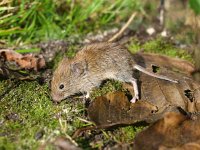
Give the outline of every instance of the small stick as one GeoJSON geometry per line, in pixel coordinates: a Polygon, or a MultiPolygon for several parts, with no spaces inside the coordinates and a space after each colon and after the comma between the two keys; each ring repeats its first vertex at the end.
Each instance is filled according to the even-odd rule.
{"type": "Polygon", "coordinates": [[[108,40],[108,42],[112,42],[117,39],[117,38],[121,36],[121,35],[127,28],[133,20],[135,17],[137,13],[138,12],[134,12],[129,19],[126,24],[122,27],[120,31],[116,33],[113,37],[108,40]]]}

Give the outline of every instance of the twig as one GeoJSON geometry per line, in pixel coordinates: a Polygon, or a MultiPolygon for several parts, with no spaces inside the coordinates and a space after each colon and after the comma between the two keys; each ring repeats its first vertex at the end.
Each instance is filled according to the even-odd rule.
{"type": "Polygon", "coordinates": [[[121,36],[121,35],[127,28],[133,20],[135,17],[137,13],[138,12],[134,12],[129,19],[126,24],[122,27],[120,31],[116,33],[113,37],[108,40],[110,42],[112,42],[121,36]]]}

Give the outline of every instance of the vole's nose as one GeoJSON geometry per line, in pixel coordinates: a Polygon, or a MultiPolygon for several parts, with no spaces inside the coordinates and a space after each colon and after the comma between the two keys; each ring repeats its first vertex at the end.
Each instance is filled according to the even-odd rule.
{"type": "Polygon", "coordinates": [[[52,100],[55,102],[60,102],[62,99],[60,96],[53,94],[51,94],[52,100]]]}

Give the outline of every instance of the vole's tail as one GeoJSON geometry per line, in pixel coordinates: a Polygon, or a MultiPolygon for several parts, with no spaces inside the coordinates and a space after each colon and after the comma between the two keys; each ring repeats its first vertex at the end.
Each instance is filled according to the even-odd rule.
{"type": "Polygon", "coordinates": [[[178,83],[178,81],[173,79],[171,79],[165,76],[156,74],[152,72],[147,71],[146,69],[139,65],[134,65],[134,68],[150,76],[164,80],[170,81],[171,82],[178,83]]]}

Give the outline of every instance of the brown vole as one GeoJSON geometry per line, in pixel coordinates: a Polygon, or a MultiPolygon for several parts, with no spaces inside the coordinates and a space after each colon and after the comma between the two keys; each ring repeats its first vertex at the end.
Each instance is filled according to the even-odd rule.
{"type": "Polygon", "coordinates": [[[122,47],[122,46],[115,43],[110,43],[107,42],[103,43],[98,43],[85,46],[82,50],[77,53],[75,57],[70,59],[65,57],[60,63],[54,73],[51,84],[51,95],[54,101],[58,102],[70,96],[80,92],[82,93],[86,92],[88,95],[92,88],[99,86],[103,80],[110,79],[115,79],[124,82],[131,82],[133,85],[135,95],[131,101],[131,102],[135,102],[139,97],[137,82],[136,78],[134,74],[136,69],[145,73],[151,76],[162,79],[177,83],[177,81],[168,78],[164,76],[158,75],[147,71],[142,67],[136,64],[133,57],[126,48],[122,47]]]}

